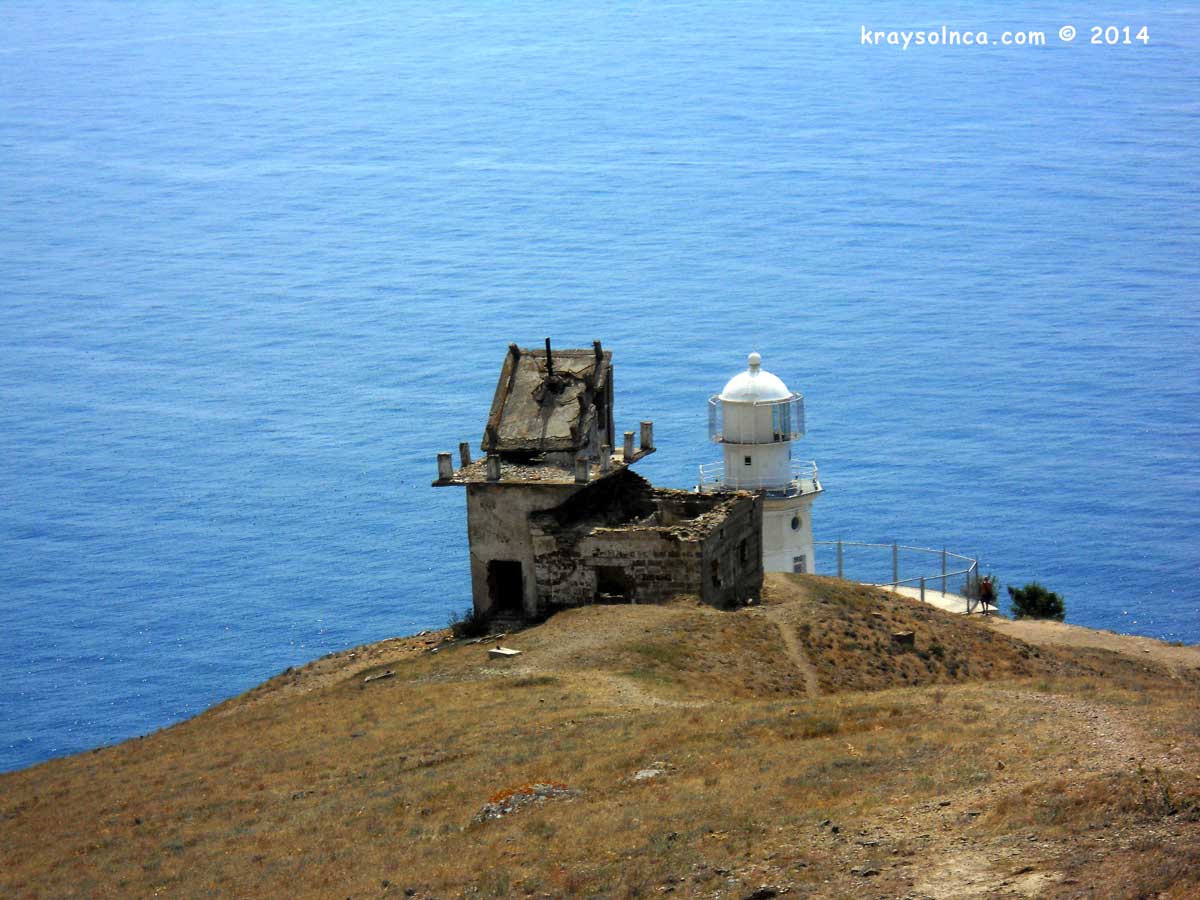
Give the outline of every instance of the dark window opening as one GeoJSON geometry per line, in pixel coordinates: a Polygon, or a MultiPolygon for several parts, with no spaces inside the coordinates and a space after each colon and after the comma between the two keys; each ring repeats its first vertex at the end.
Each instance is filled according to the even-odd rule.
{"type": "Polygon", "coordinates": [[[805,555],[802,555],[793,557],[793,572],[803,574],[807,573],[807,564],[805,555]]]}
{"type": "Polygon", "coordinates": [[[752,456],[744,456],[744,466],[752,466],[752,456]]]}
{"type": "Polygon", "coordinates": [[[498,612],[523,612],[523,578],[522,565],[519,561],[505,560],[490,560],[487,568],[488,574],[487,581],[492,610],[498,612]]]}
{"type": "Polygon", "coordinates": [[[713,560],[711,563],[711,579],[713,587],[721,587],[720,565],[718,560],[713,560]]]}
{"type": "Polygon", "coordinates": [[[801,525],[801,520],[799,516],[794,516],[791,521],[791,528],[795,531],[800,529],[801,525]]]}
{"type": "Polygon", "coordinates": [[[747,542],[744,538],[739,544],[739,561],[744,564],[746,563],[748,558],[747,549],[747,542]]]}
{"type": "Polygon", "coordinates": [[[635,598],[635,582],[631,575],[624,568],[617,566],[598,566],[595,571],[596,575],[596,599],[601,602],[632,602],[635,598]]]}

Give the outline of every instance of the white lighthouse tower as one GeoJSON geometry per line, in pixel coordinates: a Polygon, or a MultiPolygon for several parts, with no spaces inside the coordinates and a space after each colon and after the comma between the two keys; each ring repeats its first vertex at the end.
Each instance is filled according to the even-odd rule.
{"type": "Polygon", "coordinates": [[[764,493],[762,548],[764,571],[815,572],[815,564],[810,510],[813,501],[822,491],[815,462],[792,460],[792,442],[804,435],[804,404],[802,395],[790,391],[781,379],[761,368],[761,356],[755,352],[748,356],[749,369],[731,378],[719,394],[709,398],[709,438],[723,447],[724,462],[700,467],[699,491],[746,490],[764,493]]]}

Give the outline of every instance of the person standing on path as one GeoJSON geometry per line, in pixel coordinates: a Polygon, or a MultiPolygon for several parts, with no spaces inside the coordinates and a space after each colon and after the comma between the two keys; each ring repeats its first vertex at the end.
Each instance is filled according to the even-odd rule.
{"type": "Polygon", "coordinates": [[[986,616],[990,614],[990,607],[995,605],[996,595],[992,576],[988,575],[979,581],[979,599],[982,609],[982,615],[986,616]]]}

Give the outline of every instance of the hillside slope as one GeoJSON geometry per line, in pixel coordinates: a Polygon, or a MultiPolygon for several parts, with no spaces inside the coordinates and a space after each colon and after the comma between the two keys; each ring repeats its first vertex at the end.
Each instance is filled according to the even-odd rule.
{"type": "Polygon", "coordinates": [[[1193,897],[1200,888],[1200,797],[1196,670],[1090,649],[1030,644],[989,626],[860,586],[817,577],[769,576],[762,606],[724,613],[685,600],[665,606],[611,606],[574,609],[502,641],[523,653],[510,661],[489,659],[486,643],[450,642],[438,633],[357,648],[285,674],[190,721],[138,740],[0,776],[0,894],[6,897],[229,896],[266,897],[635,896],[962,897],[986,896],[1193,897]],[[915,633],[912,648],[892,641],[902,630],[915,633]]]}

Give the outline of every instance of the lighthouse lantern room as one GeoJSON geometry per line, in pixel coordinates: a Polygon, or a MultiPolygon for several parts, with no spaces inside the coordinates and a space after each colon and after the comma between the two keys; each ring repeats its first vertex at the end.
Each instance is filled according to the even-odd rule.
{"type": "Polygon", "coordinates": [[[793,460],[791,443],[804,435],[804,400],[801,394],[791,392],[781,379],[762,368],[760,354],[750,353],[748,370],[732,377],[721,392],[709,399],[709,438],[723,447],[723,463],[700,466],[699,491],[704,492],[747,490],[763,494],[763,567],[765,571],[815,572],[810,512],[812,502],[822,491],[815,462],[793,460]]]}

